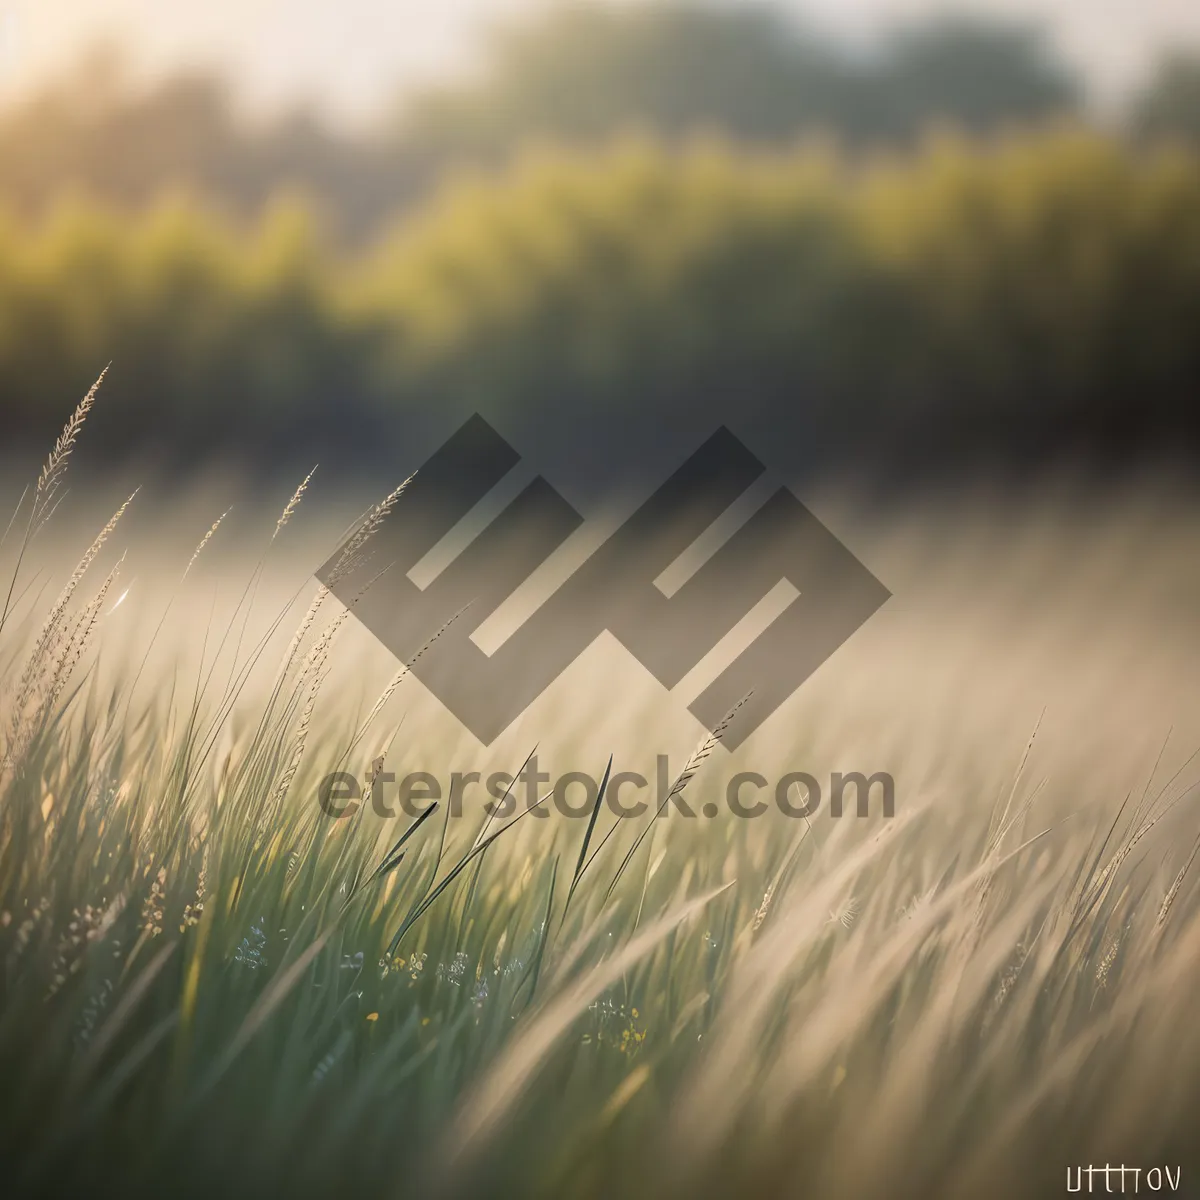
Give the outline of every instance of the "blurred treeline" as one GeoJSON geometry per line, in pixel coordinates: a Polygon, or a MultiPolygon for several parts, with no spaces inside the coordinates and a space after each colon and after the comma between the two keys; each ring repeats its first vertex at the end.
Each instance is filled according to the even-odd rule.
{"type": "Polygon", "coordinates": [[[718,129],[743,142],[785,144],[805,130],[819,129],[851,143],[892,143],[921,133],[931,120],[950,121],[972,131],[1080,109],[1081,89],[1031,31],[951,19],[895,30],[870,51],[850,49],[818,36],[766,6],[727,10],[676,2],[615,9],[594,4],[559,7],[532,21],[497,27],[486,41],[482,66],[474,74],[409,97],[367,133],[337,134],[309,111],[257,126],[240,119],[231,91],[217,75],[187,74],[141,90],[133,86],[117,47],[98,47],[73,76],[0,118],[3,198],[22,212],[38,212],[72,189],[129,209],[151,200],[164,185],[185,185],[232,214],[254,215],[280,185],[303,188],[348,241],[369,238],[402,207],[424,196],[455,163],[500,163],[531,138],[593,143],[636,124],[671,137],[718,129]]]}
{"type": "Polygon", "coordinates": [[[982,449],[1063,448],[1086,441],[1130,450],[1139,439],[1194,433],[1200,345],[1200,157],[1178,151],[1139,156],[1093,133],[1057,132],[987,148],[946,141],[873,168],[850,165],[821,148],[759,157],[725,144],[670,151],[639,141],[588,154],[532,155],[500,180],[460,181],[360,257],[341,256],[322,243],[315,217],[300,203],[280,203],[248,234],[192,207],[170,203],[140,218],[67,208],[33,232],[10,223],[0,231],[0,385],[13,426],[45,433],[101,363],[116,360],[104,424],[113,449],[162,439],[188,454],[339,446],[367,458],[391,415],[437,405],[656,411],[671,421],[706,410],[768,415],[782,436],[818,438],[824,447],[885,438],[938,450],[979,442],[982,449]]]}
{"type": "Polygon", "coordinates": [[[481,78],[419,98],[369,136],[334,135],[309,116],[256,128],[239,121],[218,81],[181,78],[139,95],[97,69],[79,94],[49,93],[0,119],[0,439],[43,441],[101,365],[113,359],[107,418],[91,436],[115,454],[153,449],[187,461],[231,454],[280,463],[313,453],[367,460],[384,452],[397,415],[456,408],[653,412],[668,422],[736,411],[767,424],[788,452],[814,460],[877,447],[944,458],[1200,447],[1195,418],[1200,372],[1200,154],[1200,70],[1178,55],[1135,105],[1123,130],[1095,128],[1078,87],[1030,33],[950,22],[902,32],[857,55],[784,28],[772,15],[664,7],[620,13],[583,7],[501,36],[481,78]]]}

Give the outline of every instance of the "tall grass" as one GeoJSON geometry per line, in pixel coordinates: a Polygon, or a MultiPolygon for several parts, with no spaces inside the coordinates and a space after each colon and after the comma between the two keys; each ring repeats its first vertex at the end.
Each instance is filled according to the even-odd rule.
{"type": "MultiPolygon", "coordinates": [[[[1063,1195],[1066,1168],[1087,1163],[1180,1167],[1192,1187],[1199,1162],[1191,1139],[1200,1110],[1200,1034],[1191,1005],[1200,982],[1200,918],[1190,874],[1198,842],[1170,847],[1157,874],[1140,860],[1192,794],[1189,766],[1110,807],[1104,797],[1078,797],[1065,819],[1020,765],[993,806],[910,797],[895,820],[801,824],[788,839],[751,821],[708,822],[701,837],[674,821],[616,826],[599,802],[585,820],[457,819],[435,804],[418,819],[328,818],[315,802],[318,779],[335,766],[388,758],[394,731],[377,729],[380,704],[334,720],[319,703],[348,613],[319,592],[277,667],[245,632],[266,557],[251,572],[233,621],[213,631],[195,674],[101,682],[94,651],[115,595],[116,565],[97,583],[124,507],[108,522],[41,620],[28,577],[45,502],[38,483],[11,524],[5,552],[15,563],[5,620],[0,799],[0,1150],[6,1194],[407,1195],[961,1197],[1063,1195]]],[[[218,521],[200,543],[180,587],[190,586],[222,529],[218,521]]],[[[703,789],[705,741],[675,786],[703,789]]],[[[285,505],[263,556],[302,502],[306,479],[285,505]]],[[[360,551],[379,522],[377,506],[357,526],[360,551]]],[[[296,617],[288,604],[267,622],[272,635],[296,617]]]]}

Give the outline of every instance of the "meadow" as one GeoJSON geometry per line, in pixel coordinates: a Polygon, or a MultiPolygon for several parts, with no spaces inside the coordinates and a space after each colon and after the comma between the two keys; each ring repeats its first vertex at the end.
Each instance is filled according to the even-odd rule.
{"type": "Polygon", "coordinates": [[[171,523],[164,503],[70,490],[76,460],[103,411],[103,388],[82,403],[8,524],[0,638],[0,1156],[7,1195],[292,1195],[994,1197],[1063,1195],[1071,1169],[1109,1163],[1182,1172],[1181,1192],[1196,1188],[1195,1124],[1200,1111],[1200,913],[1194,872],[1200,709],[1194,694],[1197,505],[1189,492],[1156,484],[1082,499],[1067,489],[1001,505],[988,493],[873,515],[832,494],[819,502],[894,593],[894,599],[734,756],[600,645],[483,753],[311,577],[351,515],[361,550],[403,494],[321,515],[320,473],[253,519],[208,498],[171,523]],[[683,794],[701,799],[738,763],[891,769],[898,782],[896,817],[616,822],[602,806],[586,819],[431,810],[419,819],[328,818],[314,799],[328,771],[492,763],[514,772],[534,746],[562,769],[621,770],[669,747],[683,794]]]}

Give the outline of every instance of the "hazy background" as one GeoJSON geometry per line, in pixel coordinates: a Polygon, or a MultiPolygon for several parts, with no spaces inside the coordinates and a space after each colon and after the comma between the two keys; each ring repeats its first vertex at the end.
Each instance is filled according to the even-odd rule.
{"type": "Polygon", "coordinates": [[[468,0],[436,5],[229,3],[169,6],[128,0],[0,1],[0,438],[11,454],[36,455],[104,363],[114,363],[92,448],[97,463],[137,459],[166,469],[235,464],[261,478],[322,462],[389,475],[400,443],[433,444],[471,411],[481,411],[524,449],[603,446],[610,460],[673,429],[685,444],[722,422],[799,474],[917,479],[1084,461],[1106,472],[1167,455],[1188,466],[1197,446],[1200,290],[1200,17],[1190,3],[983,3],[952,8],[920,3],[550,3],[468,0]]]}
{"type": "MultiPolygon", "coordinates": [[[[451,73],[466,73],[484,58],[482,33],[499,21],[536,16],[564,6],[560,0],[443,0],[436,4],[366,0],[299,4],[278,0],[216,0],[204,5],[164,5],[152,0],[7,0],[3,8],[9,24],[5,85],[11,95],[35,89],[51,74],[72,69],[76,54],[99,38],[126,44],[147,77],[197,65],[215,65],[234,78],[245,103],[262,113],[303,102],[318,105],[339,122],[371,122],[382,107],[451,73]]],[[[780,0],[780,9],[867,50],[887,23],[927,18],[950,9],[984,18],[1038,23],[1063,59],[1082,76],[1095,96],[1114,102],[1143,83],[1163,50],[1200,35],[1200,14],[1185,0],[1109,0],[1101,6],[1087,0],[967,0],[954,6],[932,0],[780,0]]],[[[731,10],[748,6],[728,0],[723,7],[731,10]]]]}
{"type": "MultiPolygon", "coordinates": [[[[145,487],[122,527],[128,597],[105,621],[120,646],[152,629],[200,535],[235,506],[157,647],[167,662],[203,651],[202,630],[222,629],[284,499],[314,461],[322,463],[299,520],[269,561],[255,620],[306,587],[345,524],[415,467],[472,411],[481,411],[590,520],[605,488],[627,473],[643,495],[724,422],[881,578],[894,597],[747,745],[755,759],[901,771],[914,789],[940,774],[967,792],[1009,769],[1042,708],[1059,762],[1088,765],[1106,799],[1136,784],[1170,728],[1175,766],[1200,735],[1195,693],[1198,510],[1189,483],[1200,449],[1200,10],[1189,4],[843,4],[369,4],[0,3],[5,97],[0,116],[0,493],[14,501],[78,398],[108,361],[113,365],[72,465],[73,488],[54,524],[63,570],[133,487],[145,487]]],[[[568,760],[635,745],[687,756],[698,726],[612,645],[561,679],[492,753],[502,761],[549,735],[568,760]]],[[[347,671],[367,702],[395,665],[351,622],[347,671]]],[[[466,737],[431,699],[405,717],[412,746],[460,744],[466,737]]],[[[41,567],[26,608],[53,576],[41,567]]]]}

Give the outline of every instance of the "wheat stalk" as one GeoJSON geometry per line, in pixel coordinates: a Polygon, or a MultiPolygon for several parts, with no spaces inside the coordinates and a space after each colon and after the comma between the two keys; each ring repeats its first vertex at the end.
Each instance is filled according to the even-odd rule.
{"type": "Polygon", "coordinates": [[[232,505],[217,519],[199,542],[181,578],[181,584],[186,578],[192,567],[215,534],[232,509],[232,505]]]}
{"type": "Polygon", "coordinates": [[[328,585],[331,589],[352,569],[356,562],[356,557],[361,549],[374,534],[392,510],[395,504],[415,477],[414,472],[372,509],[357,530],[348,541],[342,551],[329,577],[328,585]]]}
{"type": "Polygon", "coordinates": [[[414,665],[433,645],[445,632],[448,628],[458,620],[471,604],[468,604],[448,619],[418,650],[410,659],[404,662],[383,690],[367,717],[361,724],[347,752],[349,754],[365,734],[400,685],[411,672],[414,665]]]}
{"type": "Polygon", "coordinates": [[[52,502],[82,427],[93,406],[97,392],[109,369],[110,363],[103,370],[69,418],[54,446],[39,476],[35,490],[33,519],[35,526],[40,527],[48,515],[47,510],[52,502]]]}
{"type": "Polygon", "coordinates": [[[272,542],[282,529],[287,524],[296,510],[317,468],[316,464],[308,474],[293,494],[284,509],[278,520],[272,538],[272,542]]]}
{"type": "Polygon", "coordinates": [[[104,601],[124,561],[124,554],[107,576],[98,592],[82,613],[73,632],[56,665],[51,687],[49,701],[51,705],[56,702],[66,682],[79,662],[98,617],[104,601]],[[73,649],[75,653],[68,663],[67,658],[73,649]]]}
{"type": "Polygon", "coordinates": [[[1168,892],[1163,901],[1156,918],[1156,927],[1162,927],[1176,899],[1185,878],[1200,851],[1200,836],[1198,836],[1187,860],[1176,876],[1168,892]]]}
{"type": "MultiPolygon", "coordinates": [[[[38,666],[56,652],[62,640],[62,619],[79,584],[140,489],[135,489],[102,529],[79,562],[48,616],[21,673],[13,702],[13,720],[9,741],[14,744],[18,741],[21,717],[38,685],[38,666]]],[[[63,653],[69,652],[70,639],[63,653]]]]}
{"type": "MultiPolygon", "coordinates": [[[[656,811],[655,818],[638,836],[624,857],[606,891],[605,901],[611,896],[623,872],[650,831],[657,827],[656,822],[671,801],[682,793],[697,771],[719,743],[738,711],[750,698],[753,692],[748,692],[731,708],[709,734],[698,744],[656,811]]],[[[584,866],[583,871],[594,861],[608,839],[619,826],[619,822],[613,826],[584,866]]]]}

